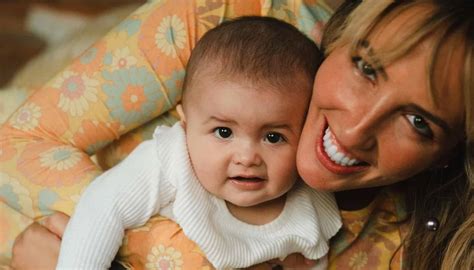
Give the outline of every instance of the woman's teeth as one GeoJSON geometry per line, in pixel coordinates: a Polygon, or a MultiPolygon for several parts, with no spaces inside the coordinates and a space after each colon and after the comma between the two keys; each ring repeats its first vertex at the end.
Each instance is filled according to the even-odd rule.
{"type": "Polygon", "coordinates": [[[348,166],[357,165],[362,162],[358,160],[349,156],[348,154],[339,151],[339,150],[337,146],[333,140],[333,136],[329,128],[329,126],[325,131],[325,136],[324,134],[323,141],[324,149],[326,153],[332,161],[339,165],[344,166],[348,166]]]}

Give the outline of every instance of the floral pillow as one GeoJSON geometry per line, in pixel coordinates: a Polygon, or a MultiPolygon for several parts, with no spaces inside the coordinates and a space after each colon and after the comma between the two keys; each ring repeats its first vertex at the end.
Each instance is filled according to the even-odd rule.
{"type": "MultiPolygon", "coordinates": [[[[284,1],[265,1],[199,0],[161,0],[147,3],[135,11],[89,49],[40,88],[24,95],[31,95],[0,129],[0,233],[0,264],[8,264],[14,239],[30,223],[56,211],[72,214],[75,204],[88,183],[101,173],[103,168],[109,168],[121,160],[142,140],[149,137],[157,124],[171,124],[178,120],[174,108],[180,99],[185,66],[191,50],[199,38],[209,29],[226,19],[244,15],[268,15],[288,21],[313,38],[319,40],[322,23],[329,18],[331,11],[323,1],[308,0],[284,1]],[[90,157],[94,155],[98,158],[94,161],[90,157]]],[[[158,217],[152,219],[143,227],[127,232],[120,254],[129,265],[139,268],[207,269],[211,267],[199,249],[185,237],[177,225],[166,219],[158,217]]]]}

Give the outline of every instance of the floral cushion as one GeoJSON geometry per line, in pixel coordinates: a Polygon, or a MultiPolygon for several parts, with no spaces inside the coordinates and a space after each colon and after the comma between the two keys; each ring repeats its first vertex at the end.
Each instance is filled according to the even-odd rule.
{"type": "MultiPolygon", "coordinates": [[[[321,0],[278,0],[244,1],[222,0],[158,0],[147,3],[134,12],[94,45],[31,95],[23,105],[7,120],[0,130],[0,264],[8,264],[14,239],[30,223],[56,211],[72,214],[77,201],[86,186],[105,168],[111,167],[122,159],[142,140],[151,136],[151,132],[157,124],[171,124],[177,120],[174,108],[180,99],[185,66],[191,50],[197,41],[206,31],[229,18],[245,15],[264,15],[276,17],[291,23],[316,41],[320,41],[320,30],[331,14],[331,9],[321,0]],[[97,157],[97,162],[91,159],[92,154],[97,157]]],[[[120,254],[126,265],[138,269],[207,269],[212,268],[198,247],[187,239],[177,225],[167,219],[155,217],[142,227],[127,231],[120,254]]],[[[348,219],[352,228],[361,227],[356,237],[348,229],[337,236],[332,244],[335,248],[331,255],[331,268],[348,269],[385,269],[400,246],[401,236],[399,225],[386,225],[382,238],[371,237],[380,234],[375,225],[387,222],[387,216],[373,214],[390,210],[396,217],[389,216],[389,220],[398,220],[396,197],[386,195],[374,210],[355,214],[359,219],[348,219]],[[377,217],[374,222],[368,215],[377,217]]],[[[393,270],[400,267],[396,259],[393,270]]]]}

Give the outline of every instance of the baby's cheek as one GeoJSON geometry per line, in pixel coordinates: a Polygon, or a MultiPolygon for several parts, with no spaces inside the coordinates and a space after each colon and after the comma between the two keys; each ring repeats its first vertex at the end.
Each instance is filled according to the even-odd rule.
{"type": "Polygon", "coordinates": [[[273,177],[278,178],[281,183],[281,185],[285,185],[285,183],[290,186],[293,185],[298,176],[296,165],[296,156],[295,158],[296,153],[289,155],[285,158],[281,159],[279,162],[275,162],[275,164],[273,167],[273,177]]]}

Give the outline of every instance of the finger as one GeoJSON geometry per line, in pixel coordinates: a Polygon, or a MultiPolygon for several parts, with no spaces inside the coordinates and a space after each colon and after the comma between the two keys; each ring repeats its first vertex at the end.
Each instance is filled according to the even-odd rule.
{"type": "Polygon", "coordinates": [[[15,240],[12,252],[11,266],[15,269],[29,270],[30,269],[54,269],[56,265],[56,261],[59,254],[60,242],[59,237],[43,226],[35,222],[26,228],[15,240]]]}
{"type": "Polygon", "coordinates": [[[257,265],[255,265],[244,269],[249,270],[272,270],[272,266],[270,264],[266,263],[262,263],[257,265]]]}
{"type": "Polygon", "coordinates": [[[57,212],[50,216],[49,216],[42,220],[42,225],[45,227],[60,238],[62,238],[64,232],[69,221],[70,217],[65,214],[61,212],[57,212]]]}
{"type": "Polygon", "coordinates": [[[29,242],[36,241],[41,242],[38,240],[45,240],[49,241],[58,240],[58,238],[56,234],[52,233],[49,229],[44,226],[39,224],[36,221],[29,226],[27,228],[22,234],[23,234],[22,241],[29,242]]]}
{"type": "Polygon", "coordinates": [[[318,262],[318,260],[313,260],[305,258],[304,261],[304,265],[308,267],[311,267],[315,266],[318,262]]]}
{"type": "Polygon", "coordinates": [[[306,265],[305,260],[305,259],[302,255],[298,254],[290,254],[292,255],[288,255],[284,260],[274,259],[268,262],[284,266],[293,267],[304,266],[306,265]]]}
{"type": "Polygon", "coordinates": [[[11,264],[14,269],[21,268],[24,261],[24,253],[31,249],[37,249],[39,244],[43,245],[48,244],[59,245],[59,238],[43,226],[35,222],[27,227],[24,231],[17,236],[14,242],[12,252],[12,260],[11,264]]]}

